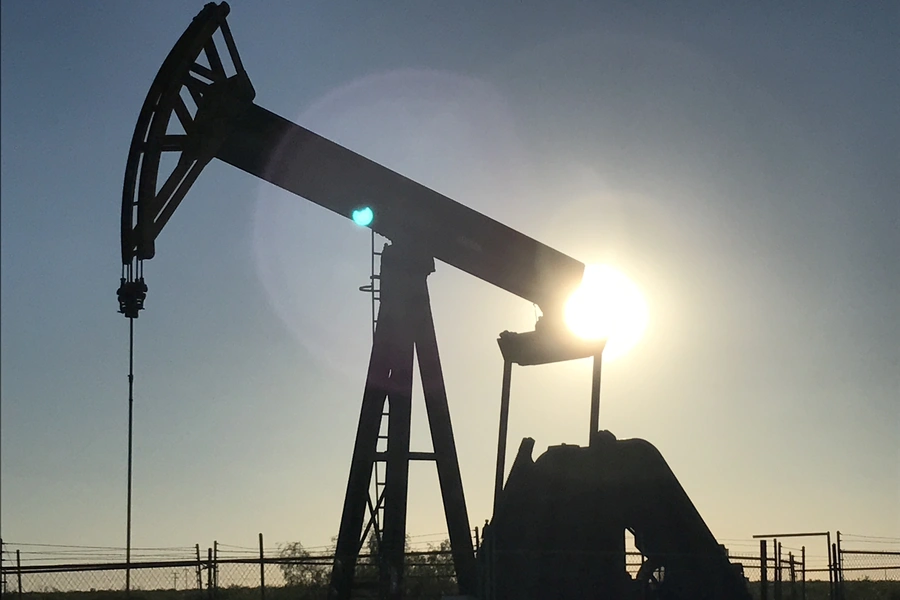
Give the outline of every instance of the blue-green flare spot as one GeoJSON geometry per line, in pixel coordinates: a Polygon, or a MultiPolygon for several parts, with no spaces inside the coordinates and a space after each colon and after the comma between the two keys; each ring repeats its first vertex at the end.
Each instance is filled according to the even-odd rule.
{"type": "Polygon", "coordinates": [[[352,216],[353,221],[358,225],[363,226],[367,226],[371,224],[374,218],[374,211],[369,207],[367,206],[353,211],[352,216]]]}

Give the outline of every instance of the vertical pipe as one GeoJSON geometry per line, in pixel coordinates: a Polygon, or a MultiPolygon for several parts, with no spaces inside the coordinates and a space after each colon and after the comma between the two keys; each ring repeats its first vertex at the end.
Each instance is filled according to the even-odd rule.
{"type": "Polygon", "coordinates": [[[129,362],[128,385],[129,390],[128,399],[128,425],[127,448],[127,496],[126,519],[126,567],[125,580],[126,597],[130,596],[131,531],[132,519],[132,475],[133,421],[133,406],[134,402],[133,395],[134,373],[133,374],[134,318],[129,318],[129,362]]]}
{"type": "Polygon", "coordinates": [[[508,360],[505,360],[503,370],[498,438],[498,445],[495,476],[495,480],[493,504],[493,514],[496,515],[500,492],[502,491],[505,466],[510,396],[512,363],[508,360]]]}
{"type": "Polygon", "coordinates": [[[593,356],[592,380],[590,420],[590,430],[589,445],[593,445],[599,428],[600,396],[601,375],[602,367],[602,350],[593,356]]]}
{"type": "Polygon", "coordinates": [[[214,568],[213,575],[213,587],[216,591],[218,587],[218,546],[217,541],[214,540],[213,553],[213,564],[214,568]]]}
{"type": "Polygon", "coordinates": [[[260,594],[261,600],[265,600],[265,573],[264,550],[263,535],[260,531],[259,536],[259,547],[260,569],[260,594]]]}
{"type": "Polygon", "coordinates": [[[18,596],[21,600],[23,594],[22,585],[22,575],[21,566],[20,551],[18,548],[16,551],[17,583],[18,585],[18,596]]]}
{"type": "Polygon", "coordinates": [[[767,564],[768,560],[767,555],[767,541],[761,538],[760,543],[760,600],[768,600],[768,581],[767,564]]]}

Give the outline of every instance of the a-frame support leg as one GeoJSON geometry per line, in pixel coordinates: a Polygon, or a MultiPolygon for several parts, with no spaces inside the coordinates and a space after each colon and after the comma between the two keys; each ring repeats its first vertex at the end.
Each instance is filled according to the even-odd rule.
{"type": "Polygon", "coordinates": [[[329,592],[329,599],[349,599],[358,556],[362,545],[362,527],[369,501],[369,486],[376,457],[378,436],[381,423],[381,418],[389,387],[390,367],[387,328],[379,327],[375,333],[349,476],[336,548],[329,592]]]}
{"type": "Polygon", "coordinates": [[[396,323],[397,346],[390,378],[388,436],[384,496],[384,516],[382,546],[379,550],[379,575],[381,598],[402,599],[402,583],[405,552],[411,422],[414,340],[409,322],[404,319],[396,323]]]}
{"type": "Polygon", "coordinates": [[[426,406],[445,514],[460,594],[465,595],[474,594],[476,590],[476,563],[465,502],[457,453],[451,423],[449,409],[440,361],[427,288],[423,288],[425,297],[421,305],[425,313],[415,341],[426,406]]]}
{"type": "Polygon", "coordinates": [[[380,597],[401,599],[405,550],[413,362],[414,348],[418,357],[434,451],[460,593],[472,593],[475,589],[475,562],[459,468],[427,289],[427,277],[434,269],[433,260],[407,255],[389,245],[382,254],[381,303],[338,538],[329,597],[335,600],[350,599],[356,564],[362,544],[363,521],[369,506],[369,487],[375,461],[379,458],[377,443],[385,401],[389,402],[387,462],[385,482],[383,537],[379,551],[380,597]]]}

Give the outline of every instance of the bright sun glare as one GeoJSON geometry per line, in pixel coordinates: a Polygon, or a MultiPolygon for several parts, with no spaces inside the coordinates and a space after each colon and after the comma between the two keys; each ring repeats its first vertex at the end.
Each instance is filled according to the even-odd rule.
{"type": "Polygon", "coordinates": [[[603,355],[606,360],[623,355],[639,341],[647,325],[648,317],[647,305],[642,293],[630,279],[618,270],[606,265],[587,265],[581,286],[567,300],[564,316],[567,326],[578,336],[588,339],[608,339],[603,355]]]}

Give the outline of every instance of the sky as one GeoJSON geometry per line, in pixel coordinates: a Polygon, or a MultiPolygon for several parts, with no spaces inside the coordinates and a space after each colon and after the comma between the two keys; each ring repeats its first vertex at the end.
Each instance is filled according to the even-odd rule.
{"type": "MultiPolygon", "coordinates": [[[[604,367],[600,425],[620,438],[644,438],[659,448],[715,536],[731,545],[769,531],[837,531],[900,538],[900,80],[897,75],[900,16],[895,2],[695,3],[599,2],[462,2],[233,2],[229,24],[261,105],[584,262],[613,265],[636,283],[646,298],[649,324],[638,346],[604,367]]],[[[133,545],[146,547],[239,544],[253,547],[258,531],[270,542],[325,546],[338,530],[371,341],[369,297],[356,290],[369,276],[369,233],[341,217],[214,160],[203,173],[158,239],[156,257],[144,266],[150,294],[135,327],[135,383],[133,545]]],[[[7,1],[0,5],[2,64],[0,218],[0,393],[0,536],[8,542],[122,546],[125,540],[128,323],[117,311],[121,193],[126,155],[139,109],[160,64],[202,3],[7,1]]],[[[440,263],[428,281],[471,525],[490,518],[502,365],[495,339],[502,330],[527,331],[535,324],[532,304],[440,263]]],[[[552,444],[587,444],[591,364],[578,362],[514,369],[507,465],[524,436],[536,439],[535,458],[552,444]]],[[[408,531],[413,536],[445,532],[434,466],[411,465],[408,531]]],[[[413,451],[430,447],[420,393],[414,400],[413,451]]]]}

